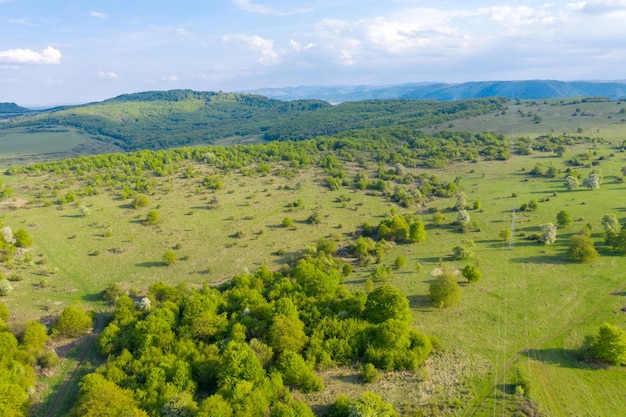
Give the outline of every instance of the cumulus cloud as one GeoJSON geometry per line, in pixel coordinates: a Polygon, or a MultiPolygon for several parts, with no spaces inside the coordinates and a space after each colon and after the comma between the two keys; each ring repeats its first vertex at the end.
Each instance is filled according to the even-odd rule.
{"type": "Polygon", "coordinates": [[[615,15],[622,16],[626,11],[626,1],[622,0],[594,0],[590,1],[584,1],[573,3],[569,3],[566,7],[570,10],[591,15],[609,15],[607,16],[615,15]]]}
{"type": "Polygon", "coordinates": [[[106,13],[94,11],[91,11],[90,14],[91,17],[100,18],[100,19],[104,19],[108,18],[108,14],[106,13]]]}
{"type": "Polygon", "coordinates": [[[0,63],[17,64],[58,64],[61,62],[62,54],[58,49],[57,49],[50,46],[39,52],[28,49],[12,49],[0,51],[0,63]]]}
{"type": "Polygon", "coordinates": [[[97,76],[101,79],[116,79],[120,76],[117,73],[113,72],[108,72],[104,71],[100,70],[102,71],[98,71],[97,76]]]}
{"type": "Polygon", "coordinates": [[[163,80],[168,81],[172,81],[174,82],[179,80],[179,77],[177,75],[171,74],[163,78],[163,80]]]}
{"type": "Polygon", "coordinates": [[[232,2],[235,6],[241,10],[252,13],[264,14],[267,15],[284,16],[307,13],[313,10],[309,8],[286,10],[277,10],[267,6],[258,3],[254,3],[250,0],[232,0],[232,2]]]}
{"type": "Polygon", "coordinates": [[[291,39],[289,43],[291,50],[297,53],[303,52],[313,48],[317,45],[311,42],[304,46],[303,46],[298,42],[292,39],[291,39]]]}
{"type": "Polygon", "coordinates": [[[274,49],[273,40],[263,38],[257,35],[245,35],[241,34],[241,35],[226,36],[222,39],[226,42],[240,42],[259,53],[258,62],[264,65],[270,65],[280,63],[280,58],[278,54],[274,49]]]}

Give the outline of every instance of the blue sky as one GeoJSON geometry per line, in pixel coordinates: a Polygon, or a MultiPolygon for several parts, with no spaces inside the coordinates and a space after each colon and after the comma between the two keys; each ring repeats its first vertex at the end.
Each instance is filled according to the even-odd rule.
{"type": "Polygon", "coordinates": [[[548,79],[571,80],[626,80],[626,0],[561,1],[545,2],[531,0],[511,1],[347,0],[183,0],[175,1],[153,0],[0,0],[0,102],[13,102],[29,106],[96,101],[131,92],[180,88],[221,91],[237,91],[256,88],[308,85],[371,84],[377,85],[432,81],[455,82],[489,80],[548,79]]]}

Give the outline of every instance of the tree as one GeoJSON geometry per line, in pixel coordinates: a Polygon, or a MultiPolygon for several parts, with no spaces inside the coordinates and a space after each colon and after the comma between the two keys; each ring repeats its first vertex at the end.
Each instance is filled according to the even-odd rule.
{"type": "Polygon", "coordinates": [[[433,225],[435,226],[439,226],[443,224],[445,220],[445,216],[439,211],[435,211],[437,212],[433,213],[432,220],[433,225]]]}
{"type": "Polygon", "coordinates": [[[557,229],[555,225],[551,223],[546,223],[548,224],[542,224],[541,227],[541,241],[545,243],[546,244],[551,244],[555,242],[556,240],[557,233],[557,229]]]}
{"type": "Polygon", "coordinates": [[[461,289],[460,287],[450,272],[445,272],[436,278],[436,279],[429,287],[429,297],[431,301],[436,307],[441,308],[457,305],[460,301],[461,297],[461,289]]]}
{"type": "Polygon", "coordinates": [[[564,185],[568,191],[572,191],[578,188],[579,186],[579,182],[577,178],[573,176],[570,175],[565,178],[564,185]]]}
{"type": "Polygon", "coordinates": [[[304,331],[304,324],[297,316],[292,316],[288,317],[283,315],[279,315],[275,317],[273,322],[268,331],[268,343],[276,352],[281,353],[289,350],[298,353],[303,349],[307,342],[308,338],[304,331]]]}
{"type": "Polygon", "coordinates": [[[13,290],[13,288],[8,280],[3,278],[4,279],[0,279],[0,296],[6,296],[10,294],[13,290]]]}
{"type": "Polygon", "coordinates": [[[605,322],[599,329],[598,335],[593,338],[590,348],[590,352],[593,357],[599,360],[607,362],[614,365],[626,365],[626,332],[622,329],[614,325],[605,322]]]}
{"type": "Polygon", "coordinates": [[[143,194],[137,194],[133,200],[132,203],[133,208],[137,209],[147,207],[150,203],[150,201],[147,195],[143,194]]]}
{"type": "Polygon", "coordinates": [[[511,229],[507,228],[505,229],[501,229],[499,233],[499,236],[502,241],[507,242],[510,240],[511,234],[511,229]]]}
{"type": "Polygon", "coordinates": [[[463,209],[458,211],[456,221],[455,223],[460,225],[469,223],[470,221],[470,216],[468,212],[463,209]]]}
{"type": "Polygon", "coordinates": [[[598,173],[593,173],[593,172],[588,175],[590,176],[583,181],[583,185],[585,186],[591,190],[595,189],[599,189],[602,181],[602,176],[598,173]]]}
{"type": "Polygon", "coordinates": [[[424,223],[420,220],[416,220],[416,221],[410,224],[409,231],[409,241],[416,243],[425,241],[427,236],[424,223]]]}
{"type": "Polygon", "coordinates": [[[618,220],[615,214],[611,214],[607,215],[604,215],[601,222],[605,232],[605,243],[610,246],[614,247],[614,248],[618,246],[618,238],[620,234],[620,225],[618,220]]]}
{"type": "Polygon", "coordinates": [[[17,247],[26,248],[32,246],[33,242],[32,239],[26,230],[22,228],[20,228],[14,233],[15,245],[17,247]]]}
{"type": "Polygon", "coordinates": [[[26,328],[22,337],[22,346],[28,351],[33,353],[37,353],[43,350],[46,344],[49,339],[46,326],[36,320],[28,321],[26,328]]]}
{"type": "Polygon", "coordinates": [[[482,274],[478,268],[475,265],[469,264],[463,268],[462,273],[463,277],[467,279],[468,283],[472,283],[480,281],[482,278],[482,274]]]}
{"type": "Polygon", "coordinates": [[[395,260],[394,264],[394,268],[395,270],[399,270],[406,266],[406,262],[407,263],[406,259],[403,255],[399,255],[395,260]]]}
{"type": "Polygon", "coordinates": [[[398,413],[394,410],[392,405],[384,401],[381,396],[372,392],[366,391],[360,395],[360,397],[350,405],[349,417],[397,417],[398,413]]]}
{"type": "Polygon", "coordinates": [[[474,252],[475,244],[473,240],[469,239],[462,240],[460,245],[455,246],[452,251],[454,252],[452,256],[453,260],[461,260],[466,259],[473,256],[474,252]]]}
{"type": "Polygon", "coordinates": [[[562,210],[557,213],[556,218],[556,222],[558,227],[561,228],[568,226],[572,222],[571,215],[568,211],[564,210],[562,210]]]}
{"type": "Polygon", "coordinates": [[[80,384],[80,395],[76,410],[78,415],[88,417],[113,417],[117,416],[140,417],[148,417],[147,413],[137,407],[132,391],[123,389],[118,386],[114,383],[107,380],[100,374],[96,373],[92,373],[85,376],[80,384]]]}
{"type": "Polygon", "coordinates": [[[167,266],[171,265],[175,263],[177,259],[177,255],[175,251],[172,249],[166,249],[162,256],[162,262],[167,266]]]}
{"type": "Polygon", "coordinates": [[[282,226],[285,227],[291,227],[293,224],[293,222],[291,218],[289,217],[285,217],[282,222],[282,226]]]}
{"type": "Polygon", "coordinates": [[[458,192],[455,196],[456,198],[456,202],[454,208],[455,210],[460,211],[465,209],[467,205],[466,199],[466,195],[462,192],[458,192]]]}
{"type": "Polygon", "coordinates": [[[390,319],[395,319],[407,322],[412,321],[412,316],[408,300],[404,294],[395,287],[388,285],[382,285],[368,294],[364,312],[363,313],[365,318],[372,323],[381,323],[390,319]]]}
{"type": "Polygon", "coordinates": [[[147,213],[145,221],[144,222],[145,225],[155,225],[159,223],[160,223],[160,216],[158,211],[156,210],[151,210],[147,213]]]}
{"type": "Polygon", "coordinates": [[[67,338],[77,337],[87,333],[92,328],[92,318],[84,309],[80,303],[74,303],[63,310],[59,318],[53,328],[53,334],[57,334],[62,337],[69,337],[67,338]]]}
{"type": "Polygon", "coordinates": [[[567,258],[574,261],[585,262],[590,262],[596,259],[599,255],[595,248],[592,240],[589,235],[579,233],[570,237],[567,253],[567,258]]]}

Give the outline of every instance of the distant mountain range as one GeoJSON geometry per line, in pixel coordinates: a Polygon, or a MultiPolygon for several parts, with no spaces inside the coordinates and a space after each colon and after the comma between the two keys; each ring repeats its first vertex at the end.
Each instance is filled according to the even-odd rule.
{"type": "Polygon", "coordinates": [[[30,112],[31,110],[28,109],[17,105],[18,104],[12,103],[0,103],[0,114],[18,114],[30,112]]]}
{"type": "Polygon", "coordinates": [[[569,82],[550,80],[528,80],[524,81],[491,81],[469,82],[457,84],[435,83],[417,83],[396,85],[376,86],[363,85],[359,86],[308,86],[277,88],[265,88],[246,91],[280,100],[319,99],[334,103],[375,99],[405,98],[409,99],[454,100],[499,96],[515,99],[545,99],[584,96],[602,96],[612,99],[626,98],[626,81],[579,81],[569,82]]]}

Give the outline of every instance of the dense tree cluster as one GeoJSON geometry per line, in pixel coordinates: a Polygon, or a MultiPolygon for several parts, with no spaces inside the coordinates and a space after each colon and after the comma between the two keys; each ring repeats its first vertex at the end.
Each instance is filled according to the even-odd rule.
{"type": "Polygon", "coordinates": [[[314,370],[343,365],[350,366],[359,362],[368,363],[380,369],[416,369],[432,350],[431,339],[411,327],[412,318],[407,298],[396,288],[384,285],[367,294],[362,292],[350,293],[342,285],[342,262],[334,257],[320,243],[322,250],[300,260],[293,269],[279,273],[263,267],[253,274],[240,275],[217,288],[206,285],[198,289],[191,289],[184,285],[173,287],[160,283],[151,286],[148,295],[150,309],[140,309],[140,302],[123,295],[117,298],[113,320],[100,335],[99,344],[109,361],[96,372],[83,381],[78,408],[88,414],[100,401],[94,392],[105,389],[111,397],[125,397],[118,404],[128,415],[191,415],[205,416],[313,415],[307,406],[292,399],[289,388],[308,392],[322,389],[324,385],[314,370]]]}

